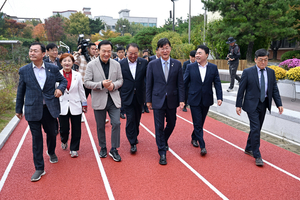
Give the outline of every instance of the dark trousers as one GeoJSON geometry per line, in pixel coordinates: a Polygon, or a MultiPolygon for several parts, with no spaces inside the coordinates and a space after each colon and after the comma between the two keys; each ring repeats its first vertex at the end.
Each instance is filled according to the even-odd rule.
{"type": "Polygon", "coordinates": [[[168,145],[168,140],[173,131],[174,128],[176,123],[176,108],[172,109],[169,109],[167,105],[167,99],[166,99],[161,109],[153,109],[154,113],[155,130],[156,138],[156,143],[158,147],[158,151],[159,155],[165,155],[166,153],[166,145],[168,145]],[[166,116],[166,127],[164,127],[165,118],[166,116]]]}
{"type": "Polygon", "coordinates": [[[43,109],[43,115],[41,120],[39,121],[28,121],[32,136],[32,144],[33,158],[36,171],[37,170],[44,170],[43,148],[43,141],[42,126],[47,136],[46,140],[47,142],[48,154],[52,155],[53,154],[55,153],[56,143],[57,130],[58,124],[57,119],[52,117],[46,105],[43,109]]]}
{"type": "Polygon", "coordinates": [[[250,123],[250,131],[248,136],[247,143],[245,150],[250,151],[254,152],[253,153],[254,158],[258,158],[261,157],[260,150],[259,152],[260,142],[260,133],[264,120],[266,111],[268,104],[268,98],[266,98],[264,102],[259,102],[259,103],[255,111],[251,112],[252,113],[248,112],[247,113],[250,123]]]}
{"type": "Polygon", "coordinates": [[[229,69],[230,77],[231,81],[230,79],[230,84],[229,88],[232,89],[233,89],[234,85],[235,79],[239,82],[240,82],[241,78],[237,75],[236,74],[238,67],[239,63],[238,59],[237,61],[231,62],[229,62],[229,69]]]}
{"type": "Polygon", "coordinates": [[[205,148],[205,143],[203,137],[203,128],[204,124],[209,108],[210,107],[203,106],[202,103],[198,106],[190,106],[192,117],[193,122],[194,130],[191,137],[192,137],[192,140],[196,140],[199,141],[200,148],[205,148]]]}
{"type": "Polygon", "coordinates": [[[85,91],[86,99],[88,98],[89,94],[91,94],[91,89],[86,88],[83,84],[83,86],[85,91]]]}
{"type": "Polygon", "coordinates": [[[112,148],[116,148],[120,147],[120,109],[116,107],[109,94],[107,104],[104,110],[94,110],[94,114],[97,125],[97,131],[99,146],[102,147],[106,147],[105,123],[106,117],[106,113],[107,111],[111,120],[110,121],[112,126],[111,133],[111,146],[112,148]]]}
{"type": "Polygon", "coordinates": [[[134,94],[132,103],[129,105],[124,105],[124,107],[126,114],[127,119],[126,122],[126,126],[125,131],[126,129],[126,135],[128,140],[131,145],[133,145],[137,144],[137,137],[139,134],[139,126],[141,117],[142,109],[142,105],[138,103],[137,99],[135,94],[134,94]]]}
{"type": "Polygon", "coordinates": [[[59,116],[60,128],[60,132],[61,142],[63,143],[67,143],[69,138],[70,124],[71,121],[71,137],[70,150],[73,151],[77,151],[79,150],[81,135],[81,114],[79,115],[72,115],[69,110],[67,114],[68,115],[61,115],[59,116]]]}

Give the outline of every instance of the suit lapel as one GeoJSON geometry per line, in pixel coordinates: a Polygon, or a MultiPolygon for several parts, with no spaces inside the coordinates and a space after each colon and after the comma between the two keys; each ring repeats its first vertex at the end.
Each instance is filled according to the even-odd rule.
{"type": "Polygon", "coordinates": [[[34,81],[36,86],[41,90],[41,88],[38,82],[34,73],[33,66],[33,65],[31,62],[29,66],[30,69],[27,71],[29,71],[29,75],[32,81],[33,79],[34,81]]]}
{"type": "Polygon", "coordinates": [[[158,60],[157,58],[158,62],[157,60],[158,64],[159,65],[157,65],[159,69],[157,69],[159,73],[159,75],[160,73],[163,79],[164,81],[165,79],[165,77],[164,72],[162,68],[162,65],[160,57],[158,60]]]}
{"type": "Polygon", "coordinates": [[[74,71],[72,71],[72,79],[71,84],[69,90],[70,91],[73,89],[76,84],[77,80],[77,73],[74,73],[74,71]]]}
{"type": "Polygon", "coordinates": [[[141,69],[141,62],[139,58],[137,60],[136,72],[135,75],[135,80],[137,78],[141,69]]]}
{"type": "Polygon", "coordinates": [[[260,88],[258,74],[256,66],[253,66],[252,73],[254,79],[257,85],[257,86],[259,89],[260,91],[260,88]]]}
{"type": "MultiPolygon", "coordinates": [[[[105,74],[102,66],[100,61],[100,57],[99,59],[96,63],[95,61],[96,67],[99,71],[100,74],[103,78],[103,80],[106,80],[105,74]]],[[[109,70],[109,78],[110,76],[110,71],[112,70],[109,70]]],[[[111,64],[111,61],[110,62],[111,64]]]]}
{"type": "MultiPolygon", "coordinates": [[[[131,72],[128,61],[128,58],[124,59],[126,60],[125,65],[125,67],[124,65],[126,72],[127,70],[127,74],[128,72],[130,76],[133,81],[134,79],[131,72]]],[[[136,65],[136,69],[137,71],[137,67],[136,65]]]]}

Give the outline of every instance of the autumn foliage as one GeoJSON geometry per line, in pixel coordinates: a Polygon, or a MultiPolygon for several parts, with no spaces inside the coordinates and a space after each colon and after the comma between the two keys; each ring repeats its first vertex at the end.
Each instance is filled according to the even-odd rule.
{"type": "Polygon", "coordinates": [[[45,25],[46,24],[41,24],[42,23],[38,24],[38,25],[34,27],[32,35],[32,37],[40,41],[46,41],[47,39],[47,35],[44,27],[45,25]]]}

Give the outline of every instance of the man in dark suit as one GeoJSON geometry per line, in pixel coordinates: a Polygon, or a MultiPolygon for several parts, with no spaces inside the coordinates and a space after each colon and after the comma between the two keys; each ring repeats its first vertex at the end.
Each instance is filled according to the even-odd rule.
{"type": "Polygon", "coordinates": [[[158,46],[156,49],[156,55],[150,56],[149,58],[149,62],[153,60],[157,59],[161,57],[160,52],[158,46]]]}
{"type": "Polygon", "coordinates": [[[126,126],[126,135],[129,142],[131,146],[130,152],[134,154],[137,150],[136,144],[138,143],[137,137],[139,134],[139,127],[142,111],[142,107],[145,100],[145,86],[144,82],[146,75],[147,65],[147,61],[142,58],[138,58],[139,48],[137,44],[133,43],[126,46],[127,54],[127,58],[123,59],[120,63],[122,72],[123,80],[123,84],[121,88],[121,98],[125,112],[127,117],[126,126]]]}
{"type": "Polygon", "coordinates": [[[195,57],[197,62],[192,64],[188,65],[186,71],[184,75],[184,80],[185,88],[188,89],[188,104],[190,105],[194,128],[192,135],[192,143],[194,146],[199,142],[201,150],[200,153],[203,157],[207,152],[205,147],[205,143],[203,137],[203,128],[206,117],[210,106],[214,104],[213,97],[212,85],[214,85],[216,91],[217,101],[218,106],[220,106],[223,100],[221,82],[219,77],[219,73],[216,65],[207,62],[207,58],[209,55],[209,48],[204,45],[198,45],[195,57]]]}
{"type": "Polygon", "coordinates": [[[46,62],[50,63],[59,67],[59,70],[63,68],[62,67],[59,61],[58,54],[58,50],[57,45],[53,43],[49,43],[46,47],[47,52],[48,56],[44,61],[45,62],[46,62]]]}
{"type": "Polygon", "coordinates": [[[57,119],[60,113],[60,107],[59,98],[64,92],[67,86],[67,81],[59,71],[58,67],[46,62],[43,62],[43,58],[45,54],[45,46],[39,43],[34,43],[30,45],[29,56],[32,63],[29,64],[20,68],[19,73],[19,82],[16,101],[16,115],[20,120],[23,115],[23,107],[25,104],[25,118],[28,122],[32,136],[33,158],[36,171],[31,178],[31,181],[38,181],[45,173],[44,169],[43,148],[43,137],[41,128],[42,126],[47,136],[47,152],[50,157],[50,162],[55,164],[58,160],[55,153],[57,129],[57,119]],[[56,82],[60,83],[56,89],[56,82]]]}
{"type": "MultiPolygon", "coordinates": [[[[189,55],[190,59],[189,60],[184,62],[183,65],[183,69],[182,67],[183,73],[184,76],[187,66],[187,65],[191,64],[195,62],[195,55],[196,51],[194,50],[193,49],[190,53],[190,57],[189,55]]],[[[188,93],[188,89],[186,89],[185,92],[185,103],[184,101],[185,105],[184,108],[182,110],[183,112],[187,112],[186,106],[187,106],[188,93]]]]}
{"type": "Polygon", "coordinates": [[[250,123],[250,132],[248,137],[247,144],[245,149],[245,153],[254,157],[257,166],[263,166],[263,161],[259,150],[260,144],[260,133],[263,123],[265,116],[266,111],[267,107],[271,113],[272,99],[273,98],[275,103],[278,108],[280,114],[282,114],[283,110],[281,99],[277,85],[274,70],[267,67],[269,54],[267,50],[263,49],[260,49],[255,52],[255,61],[256,65],[252,67],[248,68],[244,70],[242,75],[237,96],[236,105],[236,111],[239,116],[242,109],[247,113],[250,123]]]}
{"type": "Polygon", "coordinates": [[[162,58],[151,61],[148,65],[147,73],[146,96],[147,105],[149,108],[153,107],[154,115],[156,141],[158,148],[158,152],[160,156],[159,164],[163,165],[167,165],[166,156],[166,152],[168,149],[168,140],[174,129],[176,122],[176,112],[179,105],[182,109],[184,106],[184,99],[185,95],[181,63],[177,60],[170,58],[171,46],[170,42],[167,38],[163,38],[158,41],[157,46],[162,58]],[[164,128],[165,117],[167,123],[164,128]]]}

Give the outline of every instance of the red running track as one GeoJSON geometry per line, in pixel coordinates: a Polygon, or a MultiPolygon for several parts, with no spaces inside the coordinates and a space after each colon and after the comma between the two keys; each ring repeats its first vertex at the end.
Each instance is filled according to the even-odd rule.
{"type": "MultiPolygon", "coordinates": [[[[130,146],[125,135],[125,126],[126,120],[121,120],[121,145],[119,152],[122,158],[122,162],[116,163],[109,157],[100,159],[98,155],[100,148],[97,141],[96,125],[91,108],[86,115],[86,122],[82,124],[82,138],[78,158],[71,158],[69,152],[61,149],[58,135],[56,153],[60,162],[53,164],[49,163],[49,158],[46,154],[46,146],[44,138],[45,175],[37,182],[30,182],[31,175],[35,172],[32,158],[31,135],[30,131],[26,135],[27,122],[23,118],[5,145],[0,151],[0,199],[82,199],[86,198],[93,199],[290,199],[300,199],[300,156],[261,140],[261,152],[266,164],[262,167],[257,167],[253,158],[243,153],[243,151],[248,134],[210,118],[206,119],[204,136],[208,153],[205,157],[200,157],[200,149],[192,146],[190,135],[193,129],[190,111],[186,113],[178,109],[177,123],[169,142],[170,149],[167,153],[167,166],[158,165],[159,157],[154,136],[153,112],[143,114],[141,121],[138,150],[134,156],[129,153],[130,146]],[[22,137],[24,135],[24,142],[20,144],[22,137]]],[[[107,123],[106,128],[108,149],[110,149],[110,136],[111,126],[107,123]]]]}

